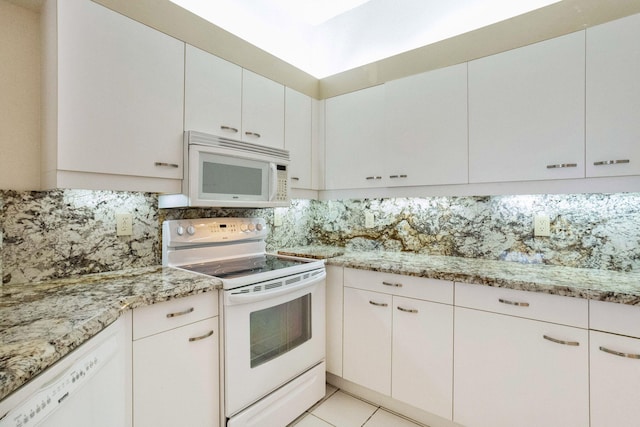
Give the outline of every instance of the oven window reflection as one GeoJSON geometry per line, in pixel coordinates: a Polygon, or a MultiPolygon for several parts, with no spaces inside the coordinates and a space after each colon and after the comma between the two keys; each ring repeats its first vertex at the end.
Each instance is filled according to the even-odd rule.
{"type": "Polygon", "coordinates": [[[311,294],[307,294],[299,298],[273,307],[250,313],[250,320],[251,369],[278,357],[299,346],[311,338],[311,294]]]}

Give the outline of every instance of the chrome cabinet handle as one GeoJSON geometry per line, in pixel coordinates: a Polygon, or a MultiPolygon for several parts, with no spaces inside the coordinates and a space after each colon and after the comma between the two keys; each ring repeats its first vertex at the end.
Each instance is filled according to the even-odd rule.
{"type": "Polygon", "coordinates": [[[299,181],[301,179],[297,177],[292,177],[291,179],[295,181],[299,181]]]}
{"type": "Polygon", "coordinates": [[[214,334],[214,332],[212,329],[211,331],[204,335],[197,337],[193,337],[189,338],[189,342],[192,342],[208,338],[214,334]]]}
{"type": "Polygon", "coordinates": [[[387,307],[389,305],[386,303],[378,303],[370,300],[369,302],[371,305],[383,307],[387,307]]]}
{"type": "Polygon", "coordinates": [[[562,168],[568,168],[577,167],[577,164],[575,163],[565,163],[561,164],[553,164],[545,166],[549,169],[562,168]]]}
{"type": "Polygon", "coordinates": [[[167,318],[171,318],[179,316],[188,314],[193,312],[194,310],[194,308],[192,307],[188,309],[180,312],[170,313],[169,312],[166,316],[167,318]]]}
{"type": "Polygon", "coordinates": [[[375,180],[373,179],[378,180],[383,178],[380,176],[369,176],[365,178],[367,179],[365,180],[375,180]]]}
{"type": "Polygon", "coordinates": [[[245,135],[250,136],[254,136],[258,138],[262,137],[261,136],[259,133],[246,131],[245,134],[245,135]]]}
{"type": "Polygon", "coordinates": [[[559,344],[571,346],[578,346],[580,345],[579,342],[573,341],[568,341],[560,340],[550,337],[546,335],[543,335],[543,338],[549,341],[559,344]]]}
{"type": "Polygon", "coordinates": [[[397,305],[397,309],[400,311],[408,313],[418,313],[418,310],[416,309],[408,309],[398,306],[397,305]]]}
{"type": "Polygon", "coordinates": [[[155,166],[164,167],[180,168],[178,164],[162,162],[154,162],[155,166]]]}
{"type": "Polygon", "coordinates": [[[402,178],[406,178],[409,177],[405,174],[402,174],[398,175],[390,175],[389,178],[392,179],[402,178]]]}
{"type": "Polygon", "coordinates": [[[222,125],[221,124],[220,129],[226,131],[230,131],[234,133],[237,133],[238,131],[238,129],[233,127],[222,125]]]}
{"type": "Polygon", "coordinates": [[[525,302],[518,302],[507,300],[501,298],[497,300],[499,301],[499,302],[504,304],[522,307],[529,307],[529,303],[525,302]]]}
{"type": "Polygon", "coordinates": [[[596,166],[605,165],[624,164],[630,163],[630,160],[628,159],[619,159],[621,160],[617,160],[599,161],[595,162],[592,164],[596,166]]]}
{"type": "Polygon", "coordinates": [[[627,358],[636,359],[640,359],[640,354],[635,354],[620,352],[606,348],[607,347],[600,346],[599,349],[600,350],[607,353],[618,356],[627,358]]]}
{"type": "Polygon", "coordinates": [[[399,287],[401,287],[404,286],[400,283],[391,283],[383,281],[382,284],[386,286],[399,287]]]}

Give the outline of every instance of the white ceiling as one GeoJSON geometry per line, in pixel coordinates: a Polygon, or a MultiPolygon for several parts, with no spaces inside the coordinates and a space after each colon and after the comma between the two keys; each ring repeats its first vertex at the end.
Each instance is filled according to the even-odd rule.
{"type": "Polygon", "coordinates": [[[319,79],[486,26],[555,3],[561,0],[207,0],[171,0],[171,1],[319,79]]]}

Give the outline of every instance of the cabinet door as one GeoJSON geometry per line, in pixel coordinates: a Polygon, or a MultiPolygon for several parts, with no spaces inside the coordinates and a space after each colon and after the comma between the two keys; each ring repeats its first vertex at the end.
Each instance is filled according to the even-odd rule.
{"type": "Polygon", "coordinates": [[[351,288],[344,288],[344,319],[343,378],[385,395],[391,395],[391,335],[392,315],[391,311],[392,297],[388,295],[351,288]]]}
{"type": "Polygon", "coordinates": [[[289,173],[292,187],[296,188],[311,189],[312,181],[312,102],[311,98],[289,88],[285,88],[285,147],[290,153],[291,158],[289,168],[289,173]]]}
{"type": "Polygon", "coordinates": [[[587,330],[543,322],[456,307],[455,311],[454,368],[454,421],[463,425],[478,427],[537,427],[541,426],[582,427],[589,425],[589,411],[588,334],[587,330]],[[568,345],[554,342],[549,339],[568,342],[576,345],[568,345]]]}
{"type": "Polygon", "coordinates": [[[384,113],[384,84],[328,99],[326,101],[326,134],[326,189],[366,188],[387,185],[388,179],[383,179],[385,169],[386,153],[383,149],[384,137],[383,121],[384,113]]]}
{"type": "Polygon", "coordinates": [[[385,106],[385,122],[387,158],[389,165],[386,178],[390,178],[389,186],[410,185],[462,184],[468,182],[467,99],[467,63],[424,73],[386,83],[385,106]]]}
{"type": "Polygon", "coordinates": [[[392,397],[426,411],[450,420],[452,419],[453,375],[453,306],[413,299],[393,296],[392,383],[392,397]]]}
{"type": "Polygon", "coordinates": [[[640,382],[640,339],[631,338],[602,332],[590,331],[590,349],[591,427],[604,427],[613,426],[620,427],[637,425],[640,418],[640,390],[637,386],[640,382]]]}
{"type": "Polygon", "coordinates": [[[578,178],[584,177],[584,139],[585,75],[584,31],[571,34],[510,51],[469,62],[469,179],[471,183],[488,182],[578,178]]]}
{"type": "Polygon", "coordinates": [[[638,81],[640,71],[640,14],[587,29],[587,58],[586,159],[587,176],[594,177],[640,174],[640,85],[638,81]]]}
{"type": "Polygon", "coordinates": [[[247,70],[243,70],[242,99],[242,140],[248,142],[280,148],[284,148],[284,105],[285,101],[284,86],[247,70]]]}
{"type": "Polygon", "coordinates": [[[343,268],[336,266],[326,266],[326,367],[327,371],[335,375],[342,377],[343,373],[342,364],[343,350],[343,268]]]}
{"type": "Polygon", "coordinates": [[[181,179],[182,175],[183,106],[184,76],[184,43],[90,1],[58,1],[58,118],[58,170],[181,179]]]}
{"type": "Polygon", "coordinates": [[[184,130],[193,130],[236,139],[240,139],[241,119],[242,69],[238,66],[192,46],[186,44],[185,69],[185,107],[184,130]]]}
{"type": "Polygon", "coordinates": [[[214,317],[139,340],[133,342],[133,407],[135,427],[186,426],[219,426],[219,395],[218,318],[214,317]]]}

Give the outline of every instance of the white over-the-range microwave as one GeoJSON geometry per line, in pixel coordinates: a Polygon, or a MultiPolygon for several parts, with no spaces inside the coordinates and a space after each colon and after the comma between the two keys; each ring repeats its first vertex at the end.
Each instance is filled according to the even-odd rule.
{"type": "Polygon", "coordinates": [[[188,207],[267,207],[288,206],[290,202],[290,182],[288,174],[289,152],[286,150],[239,141],[194,131],[186,131],[184,137],[184,170],[181,194],[159,195],[159,208],[188,207]]]}

